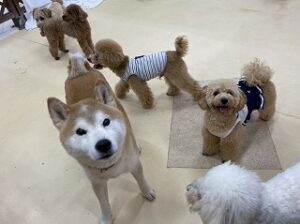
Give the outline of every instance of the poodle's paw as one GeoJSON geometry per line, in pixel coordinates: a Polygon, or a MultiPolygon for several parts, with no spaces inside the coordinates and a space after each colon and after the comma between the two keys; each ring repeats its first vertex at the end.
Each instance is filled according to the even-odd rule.
{"type": "Polygon", "coordinates": [[[273,117],[273,113],[272,115],[270,114],[266,114],[262,115],[264,114],[259,114],[259,118],[264,121],[268,121],[273,117]]]}
{"type": "Polygon", "coordinates": [[[186,197],[187,201],[189,204],[193,204],[197,201],[201,199],[201,196],[199,192],[197,187],[192,183],[193,184],[189,184],[186,188],[186,197]]]}
{"type": "Polygon", "coordinates": [[[148,192],[144,192],[142,193],[143,197],[149,201],[151,201],[155,200],[156,196],[156,194],[154,189],[150,189],[148,192]]]}
{"type": "Polygon", "coordinates": [[[177,96],[179,93],[179,89],[175,87],[169,87],[169,88],[166,94],[169,96],[177,96]]]}
{"type": "Polygon", "coordinates": [[[204,151],[203,151],[202,154],[204,156],[213,156],[217,153],[216,152],[204,151]]]}
{"type": "Polygon", "coordinates": [[[59,60],[61,58],[59,57],[54,57],[55,60],[59,60]]]}
{"type": "Polygon", "coordinates": [[[150,109],[154,106],[154,102],[153,98],[148,98],[143,104],[143,108],[146,109],[150,109]]]}

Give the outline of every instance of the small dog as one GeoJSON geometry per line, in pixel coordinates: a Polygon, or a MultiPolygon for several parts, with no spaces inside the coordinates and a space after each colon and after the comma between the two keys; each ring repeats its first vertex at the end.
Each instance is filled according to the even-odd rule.
{"type": "Polygon", "coordinates": [[[111,224],[113,219],[111,209],[108,198],[107,180],[111,178],[114,178],[126,172],[131,172],[138,184],[144,197],[150,201],[155,200],[155,192],[149,185],[144,177],[142,165],[139,159],[140,152],[135,140],[128,118],[123,108],[114,95],[112,90],[102,74],[89,66],[88,62],[84,60],[83,56],[79,54],[72,54],[70,60],[68,70],[69,75],[65,83],[66,99],[66,104],[55,98],[48,98],[48,109],[54,125],[60,132],[60,140],[67,152],[79,162],[84,169],[91,182],[95,193],[100,203],[102,214],[99,224],[111,224]]]}
{"type": "Polygon", "coordinates": [[[47,39],[49,44],[49,51],[55,60],[59,60],[59,50],[66,53],[68,51],[65,46],[64,39],[64,33],[62,29],[62,18],[64,9],[63,6],[63,1],[61,0],[53,0],[52,3],[49,8],[38,9],[34,9],[33,12],[33,16],[37,23],[38,28],[39,26],[41,36],[46,36],[47,39]]]}
{"type": "Polygon", "coordinates": [[[81,48],[87,57],[88,56],[94,53],[94,45],[92,41],[90,24],[89,23],[87,19],[88,15],[81,7],[75,4],[70,4],[70,5],[66,7],[64,13],[62,17],[63,21],[63,30],[65,34],[74,38],[76,38],[81,48]]]}
{"type": "Polygon", "coordinates": [[[257,59],[254,60],[254,61],[246,65],[242,71],[242,77],[237,84],[234,80],[220,80],[214,81],[203,87],[205,96],[199,101],[200,107],[205,110],[204,123],[202,130],[203,142],[203,155],[211,156],[219,152],[223,162],[229,160],[234,160],[237,156],[241,141],[242,141],[241,130],[242,125],[246,123],[250,118],[252,111],[257,110],[259,111],[259,118],[265,121],[267,121],[272,118],[275,112],[276,92],[275,86],[270,80],[273,74],[272,70],[257,59]]]}
{"type": "Polygon", "coordinates": [[[155,53],[148,55],[139,56],[131,59],[123,53],[122,47],[115,41],[110,39],[104,39],[97,42],[95,46],[95,54],[89,57],[95,68],[101,69],[101,68],[106,67],[110,68],[117,76],[121,78],[115,89],[116,95],[121,99],[125,97],[130,88],[135,92],[143,106],[146,109],[152,108],[154,102],[153,95],[146,81],[147,81],[156,77],[160,77],[164,76],[165,80],[169,87],[167,95],[172,96],[176,96],[179,92],[180,89],[188,92],[197,100],[201,98],[202,90],[199,85],[189,74],[185,63],[182,58],[182,57],[186,55],[188,48],[188,42],[186,38],[182,36],[176,38],[175,43],[175,47],[176,51],[170,51],[155,53]]]}
{"type": "Polygon", "coordinates": [[[247,170],[236,165],[226,162],[226,163],[213,168],[203,177],[197,179],[187,186],[186,198],[190,208],[190,211],[199,213],[204,224],[300,224],[300,161],[292,167],[274,177],[266,183],[262,183],[259,177],[253,172],[247,170]]]}

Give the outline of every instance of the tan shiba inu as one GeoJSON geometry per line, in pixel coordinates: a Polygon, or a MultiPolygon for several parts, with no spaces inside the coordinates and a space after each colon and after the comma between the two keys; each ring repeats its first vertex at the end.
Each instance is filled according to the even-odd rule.
{"type": "Polygon", "coordinates": [[[113,219],[108,197],[107,180],[116,177],[123,173],[131,172],[138,184],[144,197],[150,201],[155,200],[155,192],[149,185],[145,179],[142,166],[139,157],[140,153],[133,134],[131,128],[128,118],[123,108],[117,99],[108,83],[100,72],[90,67],[81,54],[76,53],[70,55],[70,59],[68,69],[68,77],[65,83],[66,99],[67,104],[55,98],[48,98],[48,109],[52,120],[55,126],[60,132],[60,140],[67,152],[79,162],[84,169],[91,182],[95,193],[99,201],[102,212],[102,216],[100,220],[100,224],[111,224],[113,219]]]}

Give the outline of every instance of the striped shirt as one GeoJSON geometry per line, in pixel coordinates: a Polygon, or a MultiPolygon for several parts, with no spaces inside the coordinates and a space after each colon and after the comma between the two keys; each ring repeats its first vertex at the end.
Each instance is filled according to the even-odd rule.
{"type": "Polygon", "coordinates": [[[127,81],[128,79],[131,75],[135,75],[139,77],[141,79],[145,81],[152,79],[161,75],[162,75],[163,72],[166,66],[167,60],[167,56],[166,52],[157,52],[159,53],[154,53],[147,55],[138,56],[134,58],[130,58],[126,69],[122,77],[123,80],[127,81]]]}

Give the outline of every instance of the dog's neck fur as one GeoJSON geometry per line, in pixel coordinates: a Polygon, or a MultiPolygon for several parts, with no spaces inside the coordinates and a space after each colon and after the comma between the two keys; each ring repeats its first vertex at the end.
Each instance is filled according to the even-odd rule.
{"type": "Polygon", "coordinates": [[[222,114],[216,111],[215,111],[210,110],[205,112],[205,126],[210,132],[217,133],[221,133],[229,129],[235,124],[236,120],[236,113],[224,114],[222,114]]]}
{"type": "Polygon", "coordinates": [[[110,70],[115,73],[118,77],[122,78],[123,74],[124,74],[129,62],[129,56],[125,55],[127,56],[124,56],[124,59],[120,65],[116,67],[109,67],[110,70]]]}

